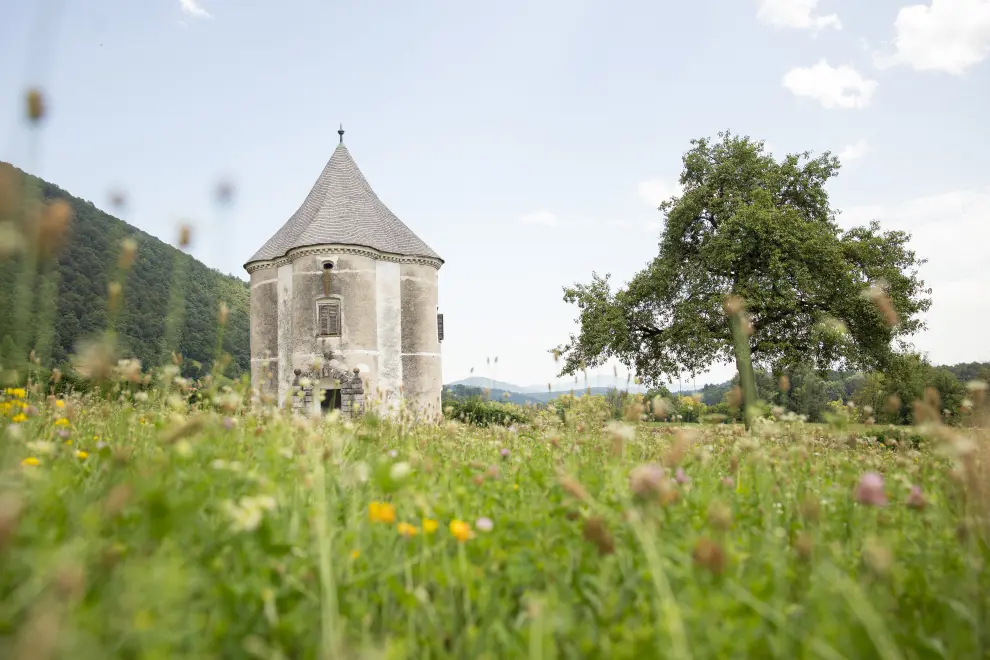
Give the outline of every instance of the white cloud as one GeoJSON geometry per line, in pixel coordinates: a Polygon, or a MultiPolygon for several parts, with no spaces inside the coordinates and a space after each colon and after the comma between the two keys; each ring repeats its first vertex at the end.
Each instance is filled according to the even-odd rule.
{"type": "Polygon", "coordinates": [[[901,8],[895,21],[894,54],[876,55],[875,62],[880,69],[903,64],[919,71],[940,71],[958,76],[990,56],[990,0],[931,0],[930,6],[919,4],[901,8]]]}
{"type": "Polygon", "coordinates": [[[929,259],[919,270],[922,277],[932,289],[932,306],[926,317],[929,329],[915,338],[918,348],[927,351],[934,362],[943,364],[990,359],[990,349],[985,340],[985,329],[990,323],[990,272],[985,247],[990,241],[990,190],[990,186],[981,189],[953,191],[894,204],[850,207],[839,216],[839,224],[846,228],[877,219],[884,230],[897,229],[911,233],[911,246],[920,258],[929,259]]]}
{"type": "Polygon", "coordinates": [[[209,12],[202,7],[199,0],[179,0],[180,7],[183,13],[196,18],[211,18],[212,16],[209,12]]]}
{"type": "Polygon", "coordinates": [[[607,222],[610,226],[622,229],[629,229],[633,227],[632,223],[627,220],[623,219],[611,219],[607,222]]]}
{"type": "Polygon", "coordinates": [[[519,222],[526,224],[531,224],[552,227],[560,225],[557,217],[554,213],[547,211],[538,211],[524,215],[519,218],[519,222]]]}
{"type": "Polygon", "coordinates": [[[808,98],[818,101],[824,108],[861,109],[869,106],[878,83],[863,76],[851,66],[845,65],[833,67],[824,58],[811,67],[794,67],[783,76],[782,85],[796,96],[808,98]]]}
{"type": "Polygon", "coordinates": [[[812,29],[817,30],[830,27],[840,30],[842,26],[837,14],[820,15],[813,13],[820,0],[760,0],[757,15],[758,20],[767,25],[778,28],[812,29]]]}
{"type": "Polygon", "coordinates": [[[652,178],[639,183],[637,189],[641,198],[649,204],[656,207],[671,197],[682,193],[682,188],[678,183],[667,181],[657,178],[652,178]]]}
{"type": "Polygon", "coordinates": [[[865,139],[859,139],[854,143],[844,146],[839,153],[838,157],[841,163],[846,163],[860,159],[867,155],[870,151],[869,145],[865,139]]]}

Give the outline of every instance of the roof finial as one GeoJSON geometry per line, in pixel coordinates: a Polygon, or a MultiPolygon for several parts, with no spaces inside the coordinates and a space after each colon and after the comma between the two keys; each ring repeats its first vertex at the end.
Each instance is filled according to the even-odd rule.
{"type": "Polygon", "coordinates": [[[339,136],[340,136],[340,142],[342,145],[343,139],[344,131],[342,127],[342,123],[341,122],[339,130],[337,131],[339,136]]]}

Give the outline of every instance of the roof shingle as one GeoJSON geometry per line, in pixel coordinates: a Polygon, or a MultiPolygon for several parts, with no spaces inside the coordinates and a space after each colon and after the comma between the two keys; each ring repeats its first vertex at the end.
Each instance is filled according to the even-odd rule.
{"type": "Polygon", "coordinates": [[[377,196],[355,163],[345,145],[341,143],[337,147],[303,204],[247,263],[280,258],[294,248],[325,244],[338,244],[368,247],[385,253],[440,259],[438,255],[391,212],[377,196]]]}

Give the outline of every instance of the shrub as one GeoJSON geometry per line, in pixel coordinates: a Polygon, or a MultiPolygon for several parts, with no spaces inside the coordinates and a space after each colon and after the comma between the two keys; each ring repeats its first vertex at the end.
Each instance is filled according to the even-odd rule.
{"type": "Polygon", "coordinates": [[[463,400],[453,399],[445,403],[445,415],[449,418],[480,426],[522,424],[530,421],[524,409],[516,404],[485,400],[477,395],[463,400]]]}

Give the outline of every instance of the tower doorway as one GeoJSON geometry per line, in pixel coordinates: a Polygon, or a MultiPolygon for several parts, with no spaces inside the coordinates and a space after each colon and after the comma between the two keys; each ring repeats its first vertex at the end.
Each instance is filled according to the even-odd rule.
{"type": "Polygon", "coordinates": [[[342,409],[341,392],[340,388],[325,388],[323,391],[323,396],[320,403],[321,407],[321,412],[325,415],[329,413],[333,410],[338,410],[342,409]]]}

